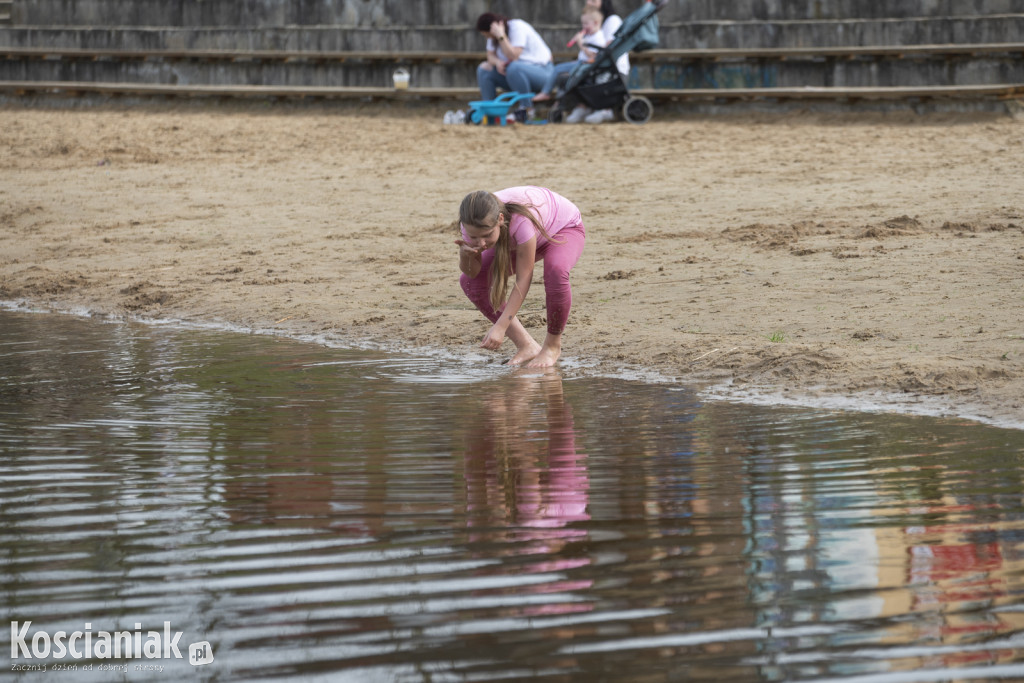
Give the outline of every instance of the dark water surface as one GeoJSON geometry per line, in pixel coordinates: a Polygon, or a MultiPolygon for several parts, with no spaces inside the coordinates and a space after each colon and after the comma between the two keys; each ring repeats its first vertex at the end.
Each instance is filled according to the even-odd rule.
{"type": "Polygon", "coordinates": [[[27,659],[12,632],[1,645],[6,671],[32,664],[48,670],[17,673],[19,680],[629,681],[855,681],[1024,680],[1024,432],[952,420],[705,403],[679,387],[509,370],[476,359],[462,362],[338,349],[272,337],[0,311],[0,590],[5,614],[24,631],[28,652],[54,644],[49,657],[27,659]],[[143,643],[168,629],[180,633],[181,658],[55,659],[57,632],[140,632],[143,643]],[[206,642],[215,660],[201,667],[189,663],[189,645],[206,642]]]}

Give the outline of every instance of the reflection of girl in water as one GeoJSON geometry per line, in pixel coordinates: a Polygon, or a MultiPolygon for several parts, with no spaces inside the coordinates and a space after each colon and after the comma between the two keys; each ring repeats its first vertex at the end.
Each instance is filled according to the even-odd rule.
{"type": "Polygon", "coordinates": [[[491,400],[485,403],[479,429],[467,431],[465,460],[468,516],[470,526],[492,526],[497,523],[548,531],[515,532],[516,538],[545,541],[534,552],[550,552],[569,539],[585,535],[586,530],[566,528],[570,523],[590,519],[587,510],[589,482],[584,455],[577,453],[571,406],[564,400],[561,378],[552,372],[546,375],[516,376],[501,384],[491,400]]]}
{"type": "MultiPolygon", "coordinates": [[[[518,589],[525,594],[551,594],[552,598],[523,604],[519,609],[523,615],[562,614],[592,610],[592,602],[557,599],[556,594],[592,588],[592,578],[575,576],[570,571],[592,564],[585,548],[571,542],[585,539],[588,531],[573,524],[591,519],[587,509],[589,482],[585,455],[578,453],[571,406],[564,400],[561,378],[551,369],[545,375],[516,375],[499,384],[486,400],[478,420],[479,428],[466,430],[465,477],[467,496],[467,524],[479,530],[471,540],[491,544],[501,542],[506,554],[531,558],[518,567],[523,574],[553,575],[518,589]]],[[[488,557],[503,553],[488,549],[488,557]]]]}

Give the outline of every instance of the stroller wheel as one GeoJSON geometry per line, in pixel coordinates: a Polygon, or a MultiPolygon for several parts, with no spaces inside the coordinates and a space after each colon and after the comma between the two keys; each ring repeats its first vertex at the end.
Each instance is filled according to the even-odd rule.
{"type": "Polygon", "coordinates": [[[551,109],[548,115],[548,121],[551,123],[558,124],[563,122],[565,118],[565,110],[557,105],[551,109]]]}
{"type": "Polygon", "coordinates": [[[622,113],[625,120],[631,123],[640,124],[646,123],[651,117],[653,113],[653,106],[648,98],[641,96],[630,96],[623,105],[622,109],[622,113]]]}

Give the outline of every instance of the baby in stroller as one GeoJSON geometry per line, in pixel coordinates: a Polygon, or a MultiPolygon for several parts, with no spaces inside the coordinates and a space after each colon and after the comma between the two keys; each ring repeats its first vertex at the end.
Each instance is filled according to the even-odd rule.
{"type": "Polygon", "coordinates": [[[586,5],[581,14],[581,30],[569,41],[568,46],[579,45],[579,52],[576,60],[557,64],[545,83],[538,95],[533,98],[534,103],[552,100],[552,94],[559,79],[564,83],[571,71],[581,63],[592,63],[597,55],[597,50],[606,46],[607,40],[602,30],[603,14],[597,9],[586,5]]]}
{"type": "Polygon", "coordinates": [[[592,62],[578,62],[571,71],[549,113],[548,120],[553,123],[579,121],[578,107],[584,107],[583,114],[589,109],[596,113],[605,111],[621,113],[624,119],[632,123],[642,124],[649,120],[653,112],[653,107],[649,99],[629,94],[626,78],[617,68],[616,61],[631,51],[638,52],[658,47],[658,23],[657,12],[662,9],[668,0],[649,0],[625,19],[612,40],[608,45],[600,49],[592,62]]]}

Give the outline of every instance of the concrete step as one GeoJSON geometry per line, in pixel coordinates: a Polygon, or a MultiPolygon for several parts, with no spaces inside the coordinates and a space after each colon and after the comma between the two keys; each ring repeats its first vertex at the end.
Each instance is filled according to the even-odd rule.
{"type": "MultiPolygon", "coordinates": [[[[998,15],[1024,12],[1024,0],[730,0],[670,0],[659,14],[662,22],[675,23],[726,21],[756,21],[760,22],[797,21],[895,19],[998,15]]],[[[552,2],[548,0],[497,0],[490,3],[496,12],[525,19],[535,24],[578,23],[578,8],[576,3],[552,2]]],[[[613,4],[619,14],[625,16],[641,5],[641,0],[615,0],[613,4]]],[[[416,14],[391,14],[389,4],[384,2],[389,17],[395,17],[395,23],[411,23],[400,18],[416,14]]]]}
{"type": "MultiPolygon", "coordinates": [[[[68,25],[85,26],[122,25],[171,27],[176,26],[231,26],[252,28],[329,25],[390,26],[439,25],[468,27],[483,11],[494,11],[539,25],[563,23],[578,24],[579,3],[555,2],[548,0],[321,0],[249,0],[242,2],[179,0],[27,0],[16,3],[16,24],[40,26],[68,25]]],[[[1024,0],[805,0],[671,0],[662,11],[665,22],[722,21],[755,21],[866,19],[982,15],[993,15],[1024,12],[1024,0]]],[[[617,11],[624,16],[641,5],[640,0],[617,0],[617,11]]]]}
{"type": "MultiPolygon", "coordinates": [[[[379,29],[324,26],[246,29],[228,28],[55,27],[0,26],[0,46],[135,50],[184,49],[339,51],[450,51],[481,52],[484,48],[483,38],[465,26],[388,27],[379,29]]],[[[737,48],[840,47],[862,45],[893,45],[1024,42],[1024,13],[1010,15],[828,21],[792,21],[770,22],[748,21],[660,23],[660,47],[673,49],[696,48],[704,49],[737,48]]],[[[549,44],[559,49],[576,31],[575,25],[546,25],[537,27],[549,44]]]]}
{"type": "Polygon", "coordinates": [[[630,83],[631,87],[665,89],[713,88],[723,89],[740,88],[859,87],[950,87],[1012,83],[1024,83],[1024,54],[975,56],[930,55],[909,58],[889,57],[830,56],[771,59],[680,60],[675,62],[646,62],[639,59],[634,60],[630,83]]]}
{"type": "Polygon", "coordinates": [[[749,49],[755,47],[791,48],[796,47],[835,47],[865,45],[898,45],[1024,42],[1024,13],[993,16],[959,16],[907,19],[888,19],[762,22],[754,21],[696,22],[661,25],[659,35],[662,47],[714,49],[725,48],[749,49]]]}
{"type": "MultiPolygon", "coordinates": [[[[39,48],[0,48],[0,79],[15,81],[85,81],[182,85],[241,85],[331,87],[389,87],[394,70],[400,66],[410,72],[413,86],[434,88],[475,86],[475,68],[483,53],[317,53],[282,51],[127,51],[47,50],[39,48]]],[[[682,50],[656,50],[634,55],[629,87],[666,89],[834,86],[863,87],[958,86],[1024,82],[1024,43],[1011,44],[918,46],[914,48],[868,47],[820,49],[682,50]]]]}
{"type": "MultiPolygon", "coordinates": [[[[89,93],[109,95],[126,95],[188,97],[290,98],[414,100],[427,99],[460,101],[474,98],[478,92],[472,88],[411,88],[404,90],[384,88],[269,86],[156,85],[152,84],[15,81],[0,80],[0,93],[17,96],[39,93],[78,95],[89,93]]],[[[869,88],[842,87],[822,88],[740,88],[731,90],[703,89],[655,90],[636,89],[631,94],[662,102],[692,100],[899,100],[922,99],[1010,100],[1024,97],[1024,83],[985,86],[869,88]]]]}

